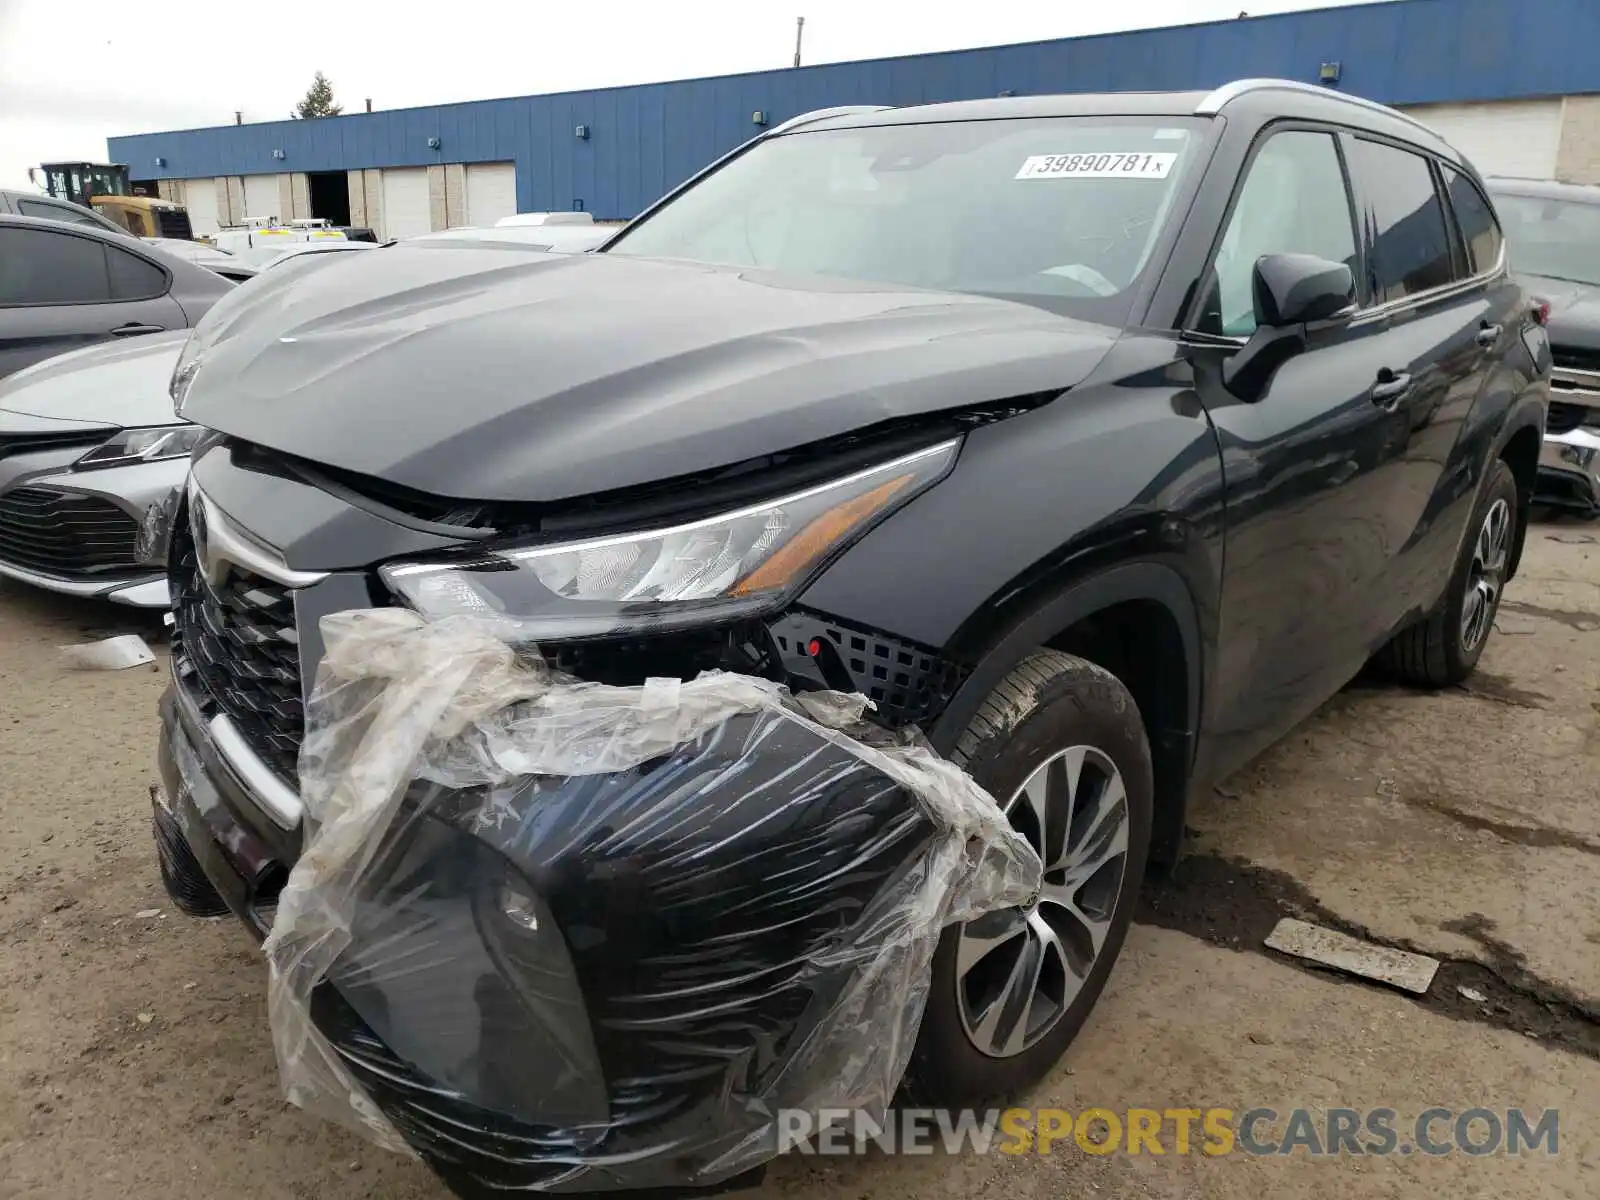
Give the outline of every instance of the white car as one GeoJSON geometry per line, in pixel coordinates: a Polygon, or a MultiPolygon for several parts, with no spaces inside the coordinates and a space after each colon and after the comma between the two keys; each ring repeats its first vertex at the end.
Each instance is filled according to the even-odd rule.
{"type": "Polygon", "coordinates": [[[537,212],[519,213],[501,218],[495,223],[497,228],[528,226],[593,225],[593,215],[587,212],[559,212],[537,212]]]}
{"type": "Polygon", "coordinates": [[[153,550],[141,557],[141,529],[152,508],[168,504],[187,477],[189,455],[200,430],[176,419],[169,393],[171,375],[189,330],[178,330],[98,345],[49,359],[0,380],[0,575],[66,594],[101,597],[132,606],[162,608],[169,605],[164,564],[153,550]]]}
{"type": "Polygon", "coordinates": [[[289,259],[308,254],[356,251],[368,251],[380,248],[377,243],[340,239],[288,243],[272,243],[236,249],[231,252],[235,257],[255,267],[258,273],[289,259]]]}
{"type": "Polygon", "coordinates": [[[143,237],[142,241],[167,253],[204,267],[237,283],[253,277],[257,272],[256,266],[226,251],[201,241],[154,237],[143,237]]]}
{"type": "Polygon", "coordinates": [[[578,224],[507,225],[502,223],[492,227],[463,227],[407,238],[407,243],[426,243],[465,240],[491,243],[523,245],[556,253],[582,253],[593,249],[617,234],[621,227],[612,225],[578,224]]]}

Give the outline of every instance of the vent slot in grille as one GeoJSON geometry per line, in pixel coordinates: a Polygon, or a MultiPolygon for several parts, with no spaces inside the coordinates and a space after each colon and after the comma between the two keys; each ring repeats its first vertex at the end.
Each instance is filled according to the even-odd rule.
{"type": "Polygon", "coordinates": [[[11,456],[44,451],[80,447],[87,449],[101,444],[115,429],[109,428],[101,430],[40,433],[0,433],[0,460],[11,456]]]}
{"type": "Polygon", "coordinates": [[[1577,371],[1600,373],[1600,350],[1579,349],[1557,346],[1552,348],[1552,363],[1557,370],[1564,368],[1577,371]]]}
{"type": "Polygon", "coordinates": [[[1584,424],[1586,418],[1591,416],[1600,417],[1600,413],[1580,405],[1558,401],[1551,401],[1548,406],[1546,433],[1559,434],[1570,432],[1584,424]]]}
{"type": "Polygon", "coordinates": [[[0,495],[0,559],[20,567],[49,574],[75,576],[137,569],[138,521],[106,499],[37,488],[19,488],[0,495]]]}
{"type": "Polygon", "coordinates": [[[192,226],[187,210],[156,209],[155,214],[160,236],[180,240],[193,240],[192,226]]]}
{"type": "Polygon", "coordinates": [[[292,589],[235,568],[223,583],[213,588],[201,574],[191,534],[185,522],[173,532],[172,573],[174,608],[173,662],[178,680],[207,716],[226,715],[253,751],[290,787],[296,786],[298,753],[303,734],[303,713],[299,654],[292,589]]]}
{"type": "Polygon", "coordinates": [[[941,712],[965,676],[961,668],[935,652],[906,641],[796,609],[773,622],[769,631],[792,683],[859,692],[874,701],[876,720],[891,727],[922,723],[941,712]]]}

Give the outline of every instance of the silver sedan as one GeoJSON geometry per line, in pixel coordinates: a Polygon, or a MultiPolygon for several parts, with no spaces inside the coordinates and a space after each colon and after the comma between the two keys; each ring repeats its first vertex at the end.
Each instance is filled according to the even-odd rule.
{"type": "Polygon", "coordinates": [[[175,418],[168,383],[188,331],[181,330],[101,345],[49,359],[0,381],[0,575],[66,594],[100,597],[138,607],[167,608],[168,596],[160,547],[142,535],[147,520],[171,502],[187,476],[190,452],[199,430],[175,418]]]}

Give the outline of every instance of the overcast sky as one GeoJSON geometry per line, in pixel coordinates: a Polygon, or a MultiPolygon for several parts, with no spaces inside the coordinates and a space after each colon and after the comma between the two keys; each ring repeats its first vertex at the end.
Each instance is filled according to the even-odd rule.
{"type": "Polygon", "coordinates": [[[229,123],[238,109],[247,121],[285,119],[319,68],[333,80],[336,98],[352,113],[369,97],[379,109],[766,69],[790,65],[796,15],[805,15],[804,62],[813,63],[990,45],[1216,19],[1335,5],[1358,0],[992,0],[924,7],[901,0],[796,0],[782,7],[727,0],[684,0],[668,5],[619,0],[607,4],[453,0],[398,4],[237,0],[149,5],[132,0],[0,0],[0,186],[27,186],[27,168],[46,160],[105,160],[107,136],[229,123]],[[413,21],[406,9],[440,15],[413,21]]]}

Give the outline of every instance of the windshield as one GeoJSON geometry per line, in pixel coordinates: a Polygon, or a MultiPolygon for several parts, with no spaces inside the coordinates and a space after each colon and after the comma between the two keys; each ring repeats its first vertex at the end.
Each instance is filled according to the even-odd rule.
{"type": "Polygon", "coordinates": [[[1517,272],[1600,286],[1600,204],[1495,193],[1494,202],[1509,246],[1512,265],[1517,272]]]}
{"type": "Polygon", "coordinates": [[[1013,298],[1063,312],[1108,320],[1127,304],[1130,286],[1139,279],[1200,139],[1199,121],[1181,118],[1124,118],[1095,116],[880,126],[788,134],[760,143],[623,233],[605,253],[673,258],[1013,298]]]}

